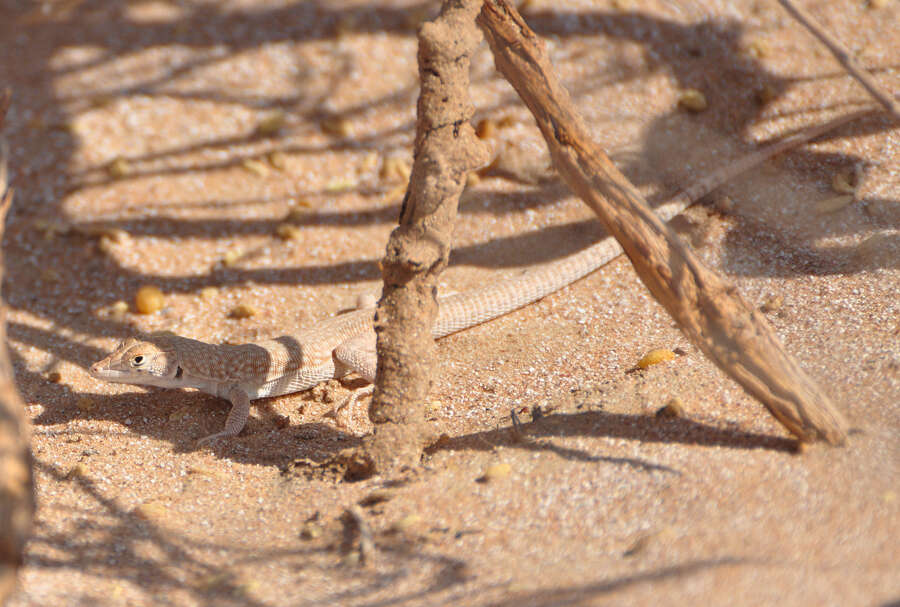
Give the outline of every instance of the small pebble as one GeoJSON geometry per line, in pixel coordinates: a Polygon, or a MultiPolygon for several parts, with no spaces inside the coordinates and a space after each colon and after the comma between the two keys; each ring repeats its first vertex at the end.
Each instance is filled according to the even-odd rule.
{"type": "Polygon", "coordinates": [[[242,255],[241,251],[237,249],[231,249],[225,253],[222,259],[222,264],[226,267],[233,267],[240,259],[242,255]]]}
{"type": "Polygon", "coordinates": [[[305,540],[316,539],[322,535],[323,531],[322,527],[318,523],[312,522],[307,522],[302,526],[300,533],[300,537],[305,540]]]}
{"type": "Polygon", "coordinates": [[[769,296],[761,305],[760,308],[761,312],[768,313],[775,312],[782,308],[784,304],[784,297],[779,294],[769,296]]]}
{"type": "Polygon", "coordinates": [[[396,491],[388,488],[381,488],[374,490],[358,501],[359,505],[364,506],[370,506],[389,501],[396,496],[396,491]]]}
{"type": "Polygon", "coordinates": [[[141,314],[151,314],[156,312],[163,307],[165,300],[163,293],[156,287],[151,285],[141,286],[135,297],[135,307],[137,312],[141,314]]]}
{"type": "Polygon", "coordinates": [[[200,294],[201,299],[208,302],[213,300],[217,296],[218,292],[217,288],[212,286],[208,286],[201,289],[200,294]]]}
{"type": "Polygon", "coordinates": [[[828,198],[820,201],[815,204],[815,212],[820,215],[834,213],[842,209],[852,203],[854,199],[853,194],[847,194],[828,198]]]}
{"type": "Polygon", "coordinates": [[[497,122],[490,118],[484,118],[477,123],[475,130],[477,137],[481,139],[486,139],[494,137],[498,129],[497,128],[497,122]]]}
{"type": "Polygon", "coordinates": [[[77,401],[77,406],[80,410],[85,411],[89,411],[95,408],[96,404],[91,398],[87,397],[80,397],[77,401]]]}
{"type": "Polygon", "coordinates": [[[149,521],[161,521],[170,517],[169,510],[168,508],[159,502],[152,501],[138,505],[132,512],[136,517],[149,521]]]}

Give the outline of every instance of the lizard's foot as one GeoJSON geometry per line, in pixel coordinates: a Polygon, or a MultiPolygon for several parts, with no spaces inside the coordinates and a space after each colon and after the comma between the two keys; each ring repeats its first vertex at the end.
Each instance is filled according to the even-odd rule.
{"type": "Polygon", "coordinates": [[[337,406],[330,412],[325,415],[334,419],[338,428],[346,428],[350,426],[349,422],[353,415],[354,410],[360,398],[367,395],[371,395],[374,391],[374,385],[370,384],[353,392],[348,396],[337,406]],[[347,411],[346,415],[343,413],[347,411]]]}

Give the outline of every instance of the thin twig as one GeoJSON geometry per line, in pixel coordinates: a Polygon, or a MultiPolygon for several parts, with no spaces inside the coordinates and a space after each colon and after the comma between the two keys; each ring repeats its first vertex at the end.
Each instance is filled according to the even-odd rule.
{"type": "Polygon", "coordinates": [[[882,90],[878,83],[855,59],[846,47],[832,36],[807,12],[789,0],[778,0],[781,5],[803,26],[828,48],[833,55],[850,75],[863,85],[869,93],[891,113],[895,119],[900,120],[900,104],[892,94],[882,90]]]}

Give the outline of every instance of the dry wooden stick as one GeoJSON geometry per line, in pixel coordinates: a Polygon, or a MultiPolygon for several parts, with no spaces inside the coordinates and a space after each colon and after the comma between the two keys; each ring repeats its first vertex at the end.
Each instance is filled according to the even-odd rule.
{"type": "Polygon", "coordinates": [[[892,114],[896,120],[900,120],[900,105],[894,96],[887,92],[882,90],[878,83],[855,59],[846,47],[831,35],[806,11],[789,0],[778,0],[781,5],[803,26],[828,48],[833,55],[851,76],[866,88],[868,92],[892,114]]]}
{"type": "Polygon", "coordinates": [[[692,342],[750,393],[764,403],[771,413],[803,442],[823,439],[832,444],[842,444],[846,438],[846,422],[821,389],[804,373],[794,358],[787,354],[765,317],[744,301],[735,288],[703,264],[651,210],[636,188],[618,171],[601,148],[592,141],[581,117],[577,114],[569,96],[553,72],[543,44],[506,0],[486,0],[477,20],[493,52],[497,69],[508,79],[533,114],[547,142],[557,170],[569,186],[596,212],[608,230],[622,245],[643,283],[669,312],[692,342]]]}
{"type": "MultiPolygon", "coordinates": [[[[4,602],[15,587],[17,569],[21,563],[23,548],[30,532],[35,505],[31,454],[28,442],[27,424],[24,418],[24,404],[16,390],[13,374],[6,347],[6,309],[4,304],[0,310],[0,531],[0,605],[4,602]]],[[[2,237],[6,214],[12,202],[13,192],[7,181],[7,149],[4,141],[0,137],[0,241],[2,237]]],[[[0,92],[0,130],[3,125],[10,98],[10,91],[0,92]]],[[[2,257],[0,257],[0,280],[2,280],[2,257]]]]}
{"type": "Polygon", "coordinates": [[[378,368],[370,414],[376,432],[365,440],[361,452],[348,454],[346,463],[349,477],[372,474],[418,464],[426,438],[426,428],[422,406],[430,389],[435,347],[430,331],[437,313],[436,291],[439,274],[446,267],[459,199],[469,172],[488,163],[488,149],[475,135],[469,121],[475,110],[469,99],[469,58],[483,38],[474,21],[481,4],[480,0],[444,0],[440,16],[420,27],[418,56],[421,90],[417,106],[417,120],[413,167],[398,226],[390,236],[382,266],[384,289],[376,314],[378,368]]]}

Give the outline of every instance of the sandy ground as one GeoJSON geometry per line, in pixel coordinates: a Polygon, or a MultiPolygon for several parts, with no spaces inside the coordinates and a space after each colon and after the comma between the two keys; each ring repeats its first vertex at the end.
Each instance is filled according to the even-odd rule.
{"type": "MultiPolygon", "coordinates": [[[[209,450],[195,450],[191,441],[222,427],[228,406],[205,394],[107,385],[89,378],[84,368],[129,334],[164,329],[218,343],[278,335],[352,305],[357,294],[379,291],[378,261],[399,208],[403,182],[384,166],[410,159],[417,90],[415,24],[436,10],[432,3],[93,0],[47,3],[0,0],[0,82],[15,89],[7,133],[17,194],[4,241],[10,346],[33,431],[39,509],[14,605],[697,605],[896,605],[900,598],[900,132],[882,117],[856,122],[823,141],[777,158],[711,197],[730,211],[694,208],[679,227],[707,262],[728,276],[767,315],[790,350],[837,401],[855,429],[846,449],[815,447],[799,455],[784,429],[688,343],[620,258],[589,277],[520,311],[442,341],[429,423],[445,435],[413,474],[348,483],[303,471],[296,461],[320,460],[358,442],[364,418],[343,427],[326,415],[346,385],[263,402],[240,437],[209,450]],[[342,513],[360,500],[376,546],[373,562],[361,567],[342,513]],[[135,292],[153,284],[166,295],[161,312],[133,314],[135,292]],[[642,372],[627,372],[652,348],[682,348],[686,354],[642,372]],[[660,419],[654,413],[675,396],[683,402],[684,418],[660,419]],[[855,197],[835,202],[843,174],[858,182],[855,197]],[[513,407],[527,424],[519,441],[509,428],[513,407]],[[476,481],[498,462],[510,465],[508,476],[476,481]],[[238,303],[256,307],[249,319],[228,317],[238,303]]],[[[653,203],[760,142],[863,106],[867,95],[773,2],[596,2],[529,2],[525,18],[547,40],[555,63],[597,138],[653,203]],[[694,115],[677,107],[686,87],[704,91],[710,108],[694,115]]],[[[540,180],[547,159],[537,130],[483,45],[472,65],[476,120],[494,120],[495,170],[470,185],[462,200],[447,290],[459,291],[574,252],[601,234],[590,212],[556,180],[540,180]]],[[[900,91],[900,3],[806,2],[890,90],[900,91]]]]}

